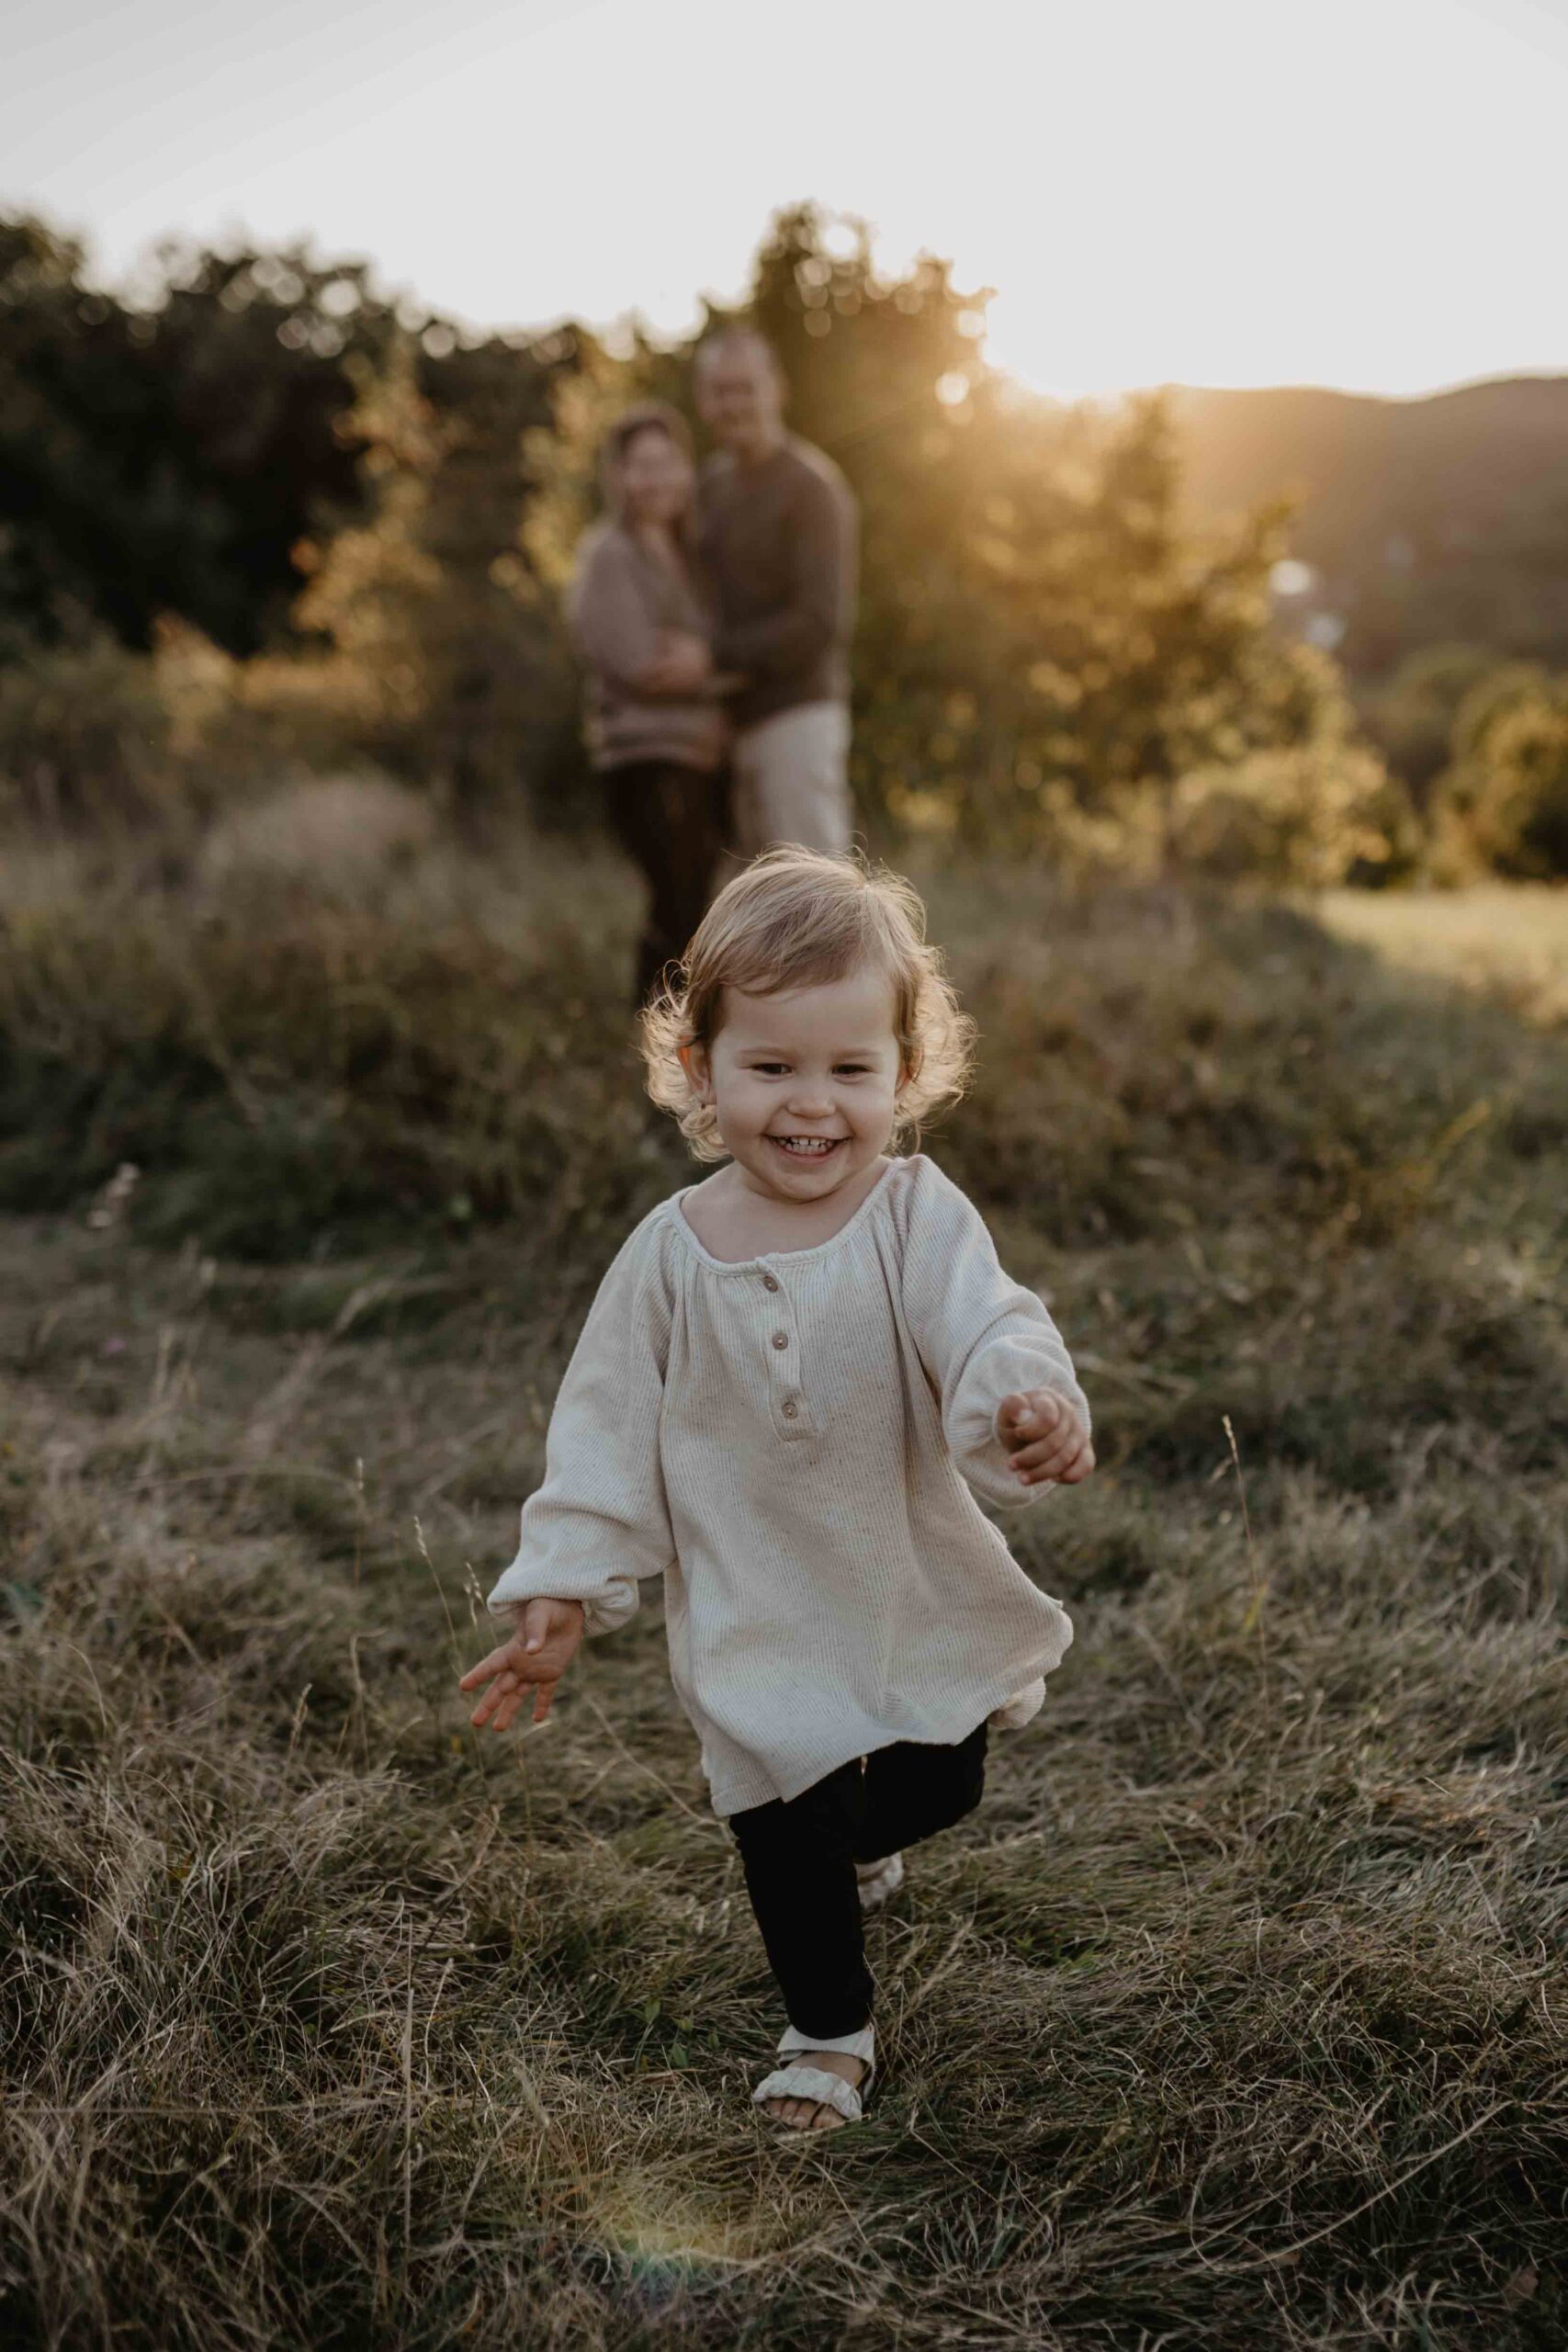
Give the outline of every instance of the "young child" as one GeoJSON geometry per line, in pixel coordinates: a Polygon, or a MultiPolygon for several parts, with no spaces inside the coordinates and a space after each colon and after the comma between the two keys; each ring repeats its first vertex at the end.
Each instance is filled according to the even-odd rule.
{"type": "Polygon", "coordinates": [[[539,1723],[581,1639],[621,1626],[638,1607],[637,1578],[663,1575],[672,1684],[699,1739],[713,1808],[731,1830],[789,2025],[755,2102],[795,2130],[858,2121],[875,2052],[862,1916],[902,1882],[902,1849],[970,1813],[981,1797],[988,1724],[1027,1723],[1072,1637],[1066,1612],[1028,1578],[976,1502],[1023,1504],[1092,1470],[1089,1409],[1058,1332],[1038,1296],[1009,1281],[976,1209],[928,1158],[891,1156],[922,1116],[963,1090],[974,1035],[923,936],[924,909],[908,883],[852,860],[784,846],[755,859],[716,898],[690,944],[682,981],[641,1015],[650,1094],[676,1114],[696,1157],[728,1164],[659,1204],[630,1235],[604,1277],[562,1382],[548,1430],[545,1482],[523,1509],[521,1547],[487,1602],[516,1629],[460,1685],[487,1690],[471,1720],[504,1732],[530,1696],[539,1723]]]}

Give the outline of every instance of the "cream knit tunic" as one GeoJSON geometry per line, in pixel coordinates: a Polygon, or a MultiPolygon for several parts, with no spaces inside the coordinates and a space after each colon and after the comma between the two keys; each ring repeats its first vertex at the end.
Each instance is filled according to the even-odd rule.
{"type": "Polygon", "coordinates": [[[800,1792],[844,1762],[900,1740],[952,1743],[1060,1661],[1073,1637],[1067,1613],[1027,1577],[973,1498],[1015,1507],[1053,1489],[1019,1485],[995,1428],[999,1402],[1015,1389],[1050,1385],[1089,1414],[1064,1343],[1040,1298],[1006,1277],[978,1212],[931,1160],[919,1155],[891,1161],[848,1223],[822,1245],[731,1263],[712,1257],[684,1217],[678,1192],[638,1224],[605,1274],[561,1384],[547,1434],[545,1482],[523,1507],[520,1550],[488,1598],[497,1616],[536,1595],[581,1600],[589,1634],[609,1632],[636,1613],[638,1578],[663,1575],[671,1677],[699,1740],[714,1812],[721,1815],[800,1792]]]}

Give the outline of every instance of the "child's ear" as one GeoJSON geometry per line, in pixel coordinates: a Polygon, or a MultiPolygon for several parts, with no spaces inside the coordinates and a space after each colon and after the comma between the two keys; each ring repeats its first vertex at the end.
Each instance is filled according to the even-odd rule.
{"type": "Polygon", "coordinates": [[[699,1101],[708,1101],[711,1091],[711,1073],[706,1048],[700,1040],[689,1040],[677,1048],[678,1057],[688,1084],[699,1101]]]}
{"type": "Polygon", "coordinates": [[[917,1048],[902,1064],[896,1092],[901,1094],[919,1076],[923,1057],[917,1048]]]}

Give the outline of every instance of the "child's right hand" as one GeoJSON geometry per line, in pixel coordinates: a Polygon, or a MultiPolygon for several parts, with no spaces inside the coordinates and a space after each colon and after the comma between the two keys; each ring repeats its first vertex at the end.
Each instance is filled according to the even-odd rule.
{"type": "Polygon", "coordinates": [[[584,1613],[581,1602],[535,1597],[521,1607],[515,1634],[462,1677],[458,1687],[465,1692],[492,1684],[469,1718],[476,1728],[490,1725],[498,1732],[507,1731],[531,1690],[535,1692],[533,1723],[544,1722],[553,1700],[556,1685],[583,1638],[584,1613]]]}

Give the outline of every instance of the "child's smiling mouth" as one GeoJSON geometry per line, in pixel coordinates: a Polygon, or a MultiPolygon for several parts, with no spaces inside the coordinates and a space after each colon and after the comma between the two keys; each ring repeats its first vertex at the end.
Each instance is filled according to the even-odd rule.
{"type": "Polygon", "coordinates": [[[788,1156],[798,1160],[821,1161],[848,1138],[771,1136],[767,1138],[772,1141],[788,1156]]]}

